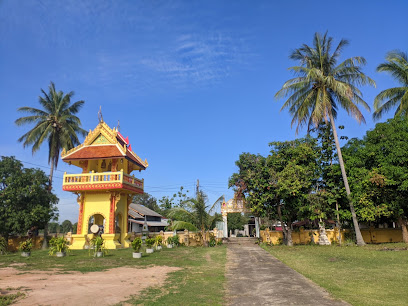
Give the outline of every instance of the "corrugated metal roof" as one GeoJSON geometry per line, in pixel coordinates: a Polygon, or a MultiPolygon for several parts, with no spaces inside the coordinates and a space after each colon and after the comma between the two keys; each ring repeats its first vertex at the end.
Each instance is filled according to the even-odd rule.
{"type": "Polygon", "coordinates": [[[128,213],[131,217],[135,218],[139,218],[143,219],[144,218],[143,216],[139,214],[135,211],[131,209],[129,209],[128,213]]]}
{"type": "Polygon", "coordinates": [[[143,217],[146,215],[147,216],[152,216],[164,218],[162,216],[156,212],[140,204],[131,203],[129,207],[129,212],[132,210],[136,212],[143,217]]]}
{"type": "MultiPolygon", "coordinates": [[[[167,222],[153,221],[147,221],[147,225],[150,226],[167,226],[168,224],[167,222]]],[[[143,225],[144,223],[144,221],[138,220],[129,219],[130,222],[143,225]]]]}

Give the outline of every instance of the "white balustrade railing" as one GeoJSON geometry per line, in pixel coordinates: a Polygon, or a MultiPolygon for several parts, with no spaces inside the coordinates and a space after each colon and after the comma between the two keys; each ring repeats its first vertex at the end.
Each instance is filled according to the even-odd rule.
{"type": "Polygon", "coordinates": [[[94,173],[72,174],[64,174],[63,181],[63,185],[71,185],[86,184],[109,183],[123,183],[138,187],[143,189],[144,181],[128,175],[123,173],[121,170],[117,172],[106,172],[94,173]]]}

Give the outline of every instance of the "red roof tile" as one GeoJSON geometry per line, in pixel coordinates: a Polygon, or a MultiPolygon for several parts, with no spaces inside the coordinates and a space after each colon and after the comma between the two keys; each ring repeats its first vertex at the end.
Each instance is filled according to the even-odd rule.
{"type": "Polygon", "coordinates": [[[62,160],[66,161],[79,160],[99,159],[118,158],[125,157],[129,160],[145,169],[146,167],[137,160],[128,150],[125,155],[120,151],[116,145],[101,145],[99,146],[86,146],[62,158],[62,160]]]}

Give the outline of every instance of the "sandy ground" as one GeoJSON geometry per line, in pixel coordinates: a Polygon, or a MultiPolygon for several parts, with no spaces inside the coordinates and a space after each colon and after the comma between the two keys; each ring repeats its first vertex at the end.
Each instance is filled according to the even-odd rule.
{"type": "Polygon", "coordinates": [[[26,294],[25,298],[19,300],[15,305],[110,305],[118,303],[125,300],[131,295],[136,295],[145,288],[152,286],[159,286],[163,285],[168,273],[178,270],[179,268],[163,266],[158,266],[142,269],[127,267],[116,268],[100,272],[92,272],[83,274],[79,272],[64,272],[56,270],[50,271],[23,271],[10,267],[0,269],[0,288],[22,288],[19,290],[26,294]]]}

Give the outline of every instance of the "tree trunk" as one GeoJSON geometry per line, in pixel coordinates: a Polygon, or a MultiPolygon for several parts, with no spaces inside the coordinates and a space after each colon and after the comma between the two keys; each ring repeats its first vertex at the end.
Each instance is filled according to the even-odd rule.
{"type": "Polygon", "coordinates": [[[361,232],[359,228],[358,220],[355,212],[353,203],[350,194],[350,190],[346,173],[343,160],[336,129],[333,116],[331,112],[329,112],[329,116],[331,123],[333,131],[333,134],[337,151],[340,166],[343,179],[348,199],[352,216],[353,223],[356,235],[357,245],[361,246],[365,245],[361,232]]]}
{"type": "Polygon", "coordinates": [[[288,227],[287,234],[286,245],[289,246],[293,246],[292,234],[292,230],[291,227],[288,227]]]}
{"type": "Polygon", "coordinates": [[[407,230],[408,223],[406,218],[402,217],[399,218],[399,223],[402,229],[402,235],[403,241],[404,243],[408,243],[408,228],[407,230]]]}
{"type": "MultiPolygon", "coordinates": [[[[42,249],[47,249],[48,247],[48,243],[47,239],[48,233],[48,220],[47,222],[44,226],[44,237],[42,245],[42,249]]],[[[49,181],[48,192],[51,193],[52,189],[52,184],[54,168],[54,161],[52,158],[51,163],[51,165],[49,177],[49,181]]]]}
{"type": "Polygon", "coordinates": [[[281,223],[282,230],[283,236],[283,242],[286,246],[287,242],[287,235],[288,237],[287,232],[285,226],[283,222],[281,211],[281,207],[282,206],[278,205],[278,209],[277,207],[279,219],[281,223]]]}
{"type": "Polygon", "coordinates": [[[49,177],[49,182],[48,191],[51,192],[52,188],[53,173],[54,171],[54,162],[52,158],[51,163],[51,165],[49,177]]]}
{"type": "Polygon", "coordinates": [[[339,232],[338,237],[338,242],[340,246],[342,244],[341,227],[339,215],[338,205],[338,201],[336,199],[336,206],[337,222],[337,227],[339,232]]]}

